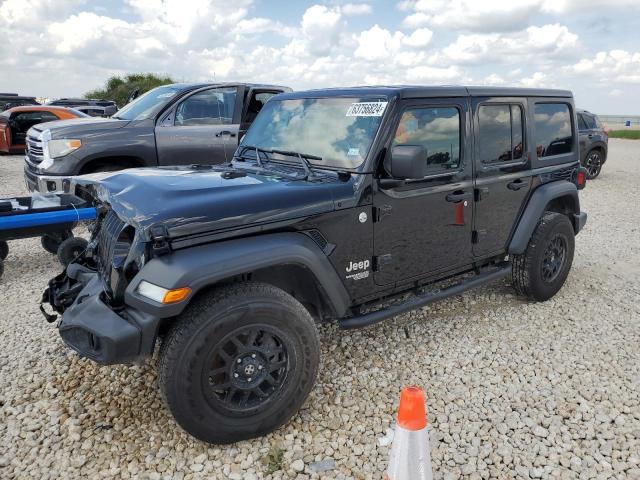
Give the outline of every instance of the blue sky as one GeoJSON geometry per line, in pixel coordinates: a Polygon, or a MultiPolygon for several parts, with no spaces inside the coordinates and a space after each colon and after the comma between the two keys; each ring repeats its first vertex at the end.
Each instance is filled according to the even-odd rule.
{"type": "Polygon", "coordinates": [[[567,88],[573,90],[578,105],[601,114],[640,114],[640,0],[446,0],[348,1],[331,0],[324,2],[245,0],[0,0],[0,54],[4,62],[0,70],[0,90],[46,97],[76,96],[101,85],[109,75],[133,72],[155,72],[186,81],[254,81],[286,84],[296,89],[365,84],[476,84],[567,88]]]}

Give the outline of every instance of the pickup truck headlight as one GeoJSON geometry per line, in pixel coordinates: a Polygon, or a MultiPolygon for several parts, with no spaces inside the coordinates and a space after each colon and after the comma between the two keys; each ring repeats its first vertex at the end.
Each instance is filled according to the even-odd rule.
{"type": "Polygon", "coordinates": [[[45,143],[48,154],[50,158],[58,158],[66,155],[76,150],[81,147],[82,143],[80,139],[56,139],[54,140],[50,140],[45,143]]]}

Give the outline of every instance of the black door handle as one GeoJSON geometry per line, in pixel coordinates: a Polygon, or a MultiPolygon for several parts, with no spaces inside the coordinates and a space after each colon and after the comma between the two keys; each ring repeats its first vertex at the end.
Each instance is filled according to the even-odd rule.
{"type": "Polygon", "coordinates": [[[588,134],[588,138],[591,138],[595,135],[592,134],[588,134]]]}
{"type": "Polygon", "coordinates": [[[528,185],[527,184],[527,183],[519,179],[507,184],[507,188],[513,191],[516,191],[528,185]]]}
{"type": "Polygon", "coordinates": [[[460,191],[456,191],[447,195],[446,196],[445,198],[447,202],[458,203],[463,200],[470,198],[472,194],[469,192],[460,191]]]}
{"type": "Polygon", "coordinates": [[[226,130],[216,133],[215,137],[219,137],[227,135],[231,137],[235,137],[236,136],[233,132],[226,130]]]}

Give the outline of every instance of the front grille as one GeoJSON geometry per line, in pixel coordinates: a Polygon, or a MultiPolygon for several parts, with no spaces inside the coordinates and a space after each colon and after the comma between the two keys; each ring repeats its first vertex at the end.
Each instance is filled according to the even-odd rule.
{"type": "Polygon", "coordinates": [[[115,246],[120,235],[125,226],[125,224],[111,208],[102,219],[98,227],[98,231],[96,235],[95,257],[99,272],[107,287],[110,283],[110,277],[113,254],[115,246]]]}
{"type": "Polygon", "coordinates": [[[37,164],[41,163],[43,159],[43,149],[42,142],[36,138],[28,135],[27,142],[27,151],[29,155],[30,159],[32,163],[37,164]]]}

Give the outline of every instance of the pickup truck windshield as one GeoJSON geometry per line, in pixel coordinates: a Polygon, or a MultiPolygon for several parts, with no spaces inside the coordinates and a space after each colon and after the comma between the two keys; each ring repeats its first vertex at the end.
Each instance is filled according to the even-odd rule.
{"type": "Polygon", "coordinates": [[[171,101],[180,90],[171,86],[162,86],[151,90],[144,94],[125,106],[114,114],[112,118],[127,120],[142,120],[151,118],[157,114],[167,103],[171,101]]]}
{"type": "Polygon", "coordinates": [[[364,99],[358,98],[330,97],[328,98],[313,98],[273,100],[267,102],[243,139],[242,145],[257,147],[262,149],[301,152],[309,156],[309,163],[316,165],[344,169],[355,169],[363,163],[379,127],[388,102],[383,99],[364,99]]]}

